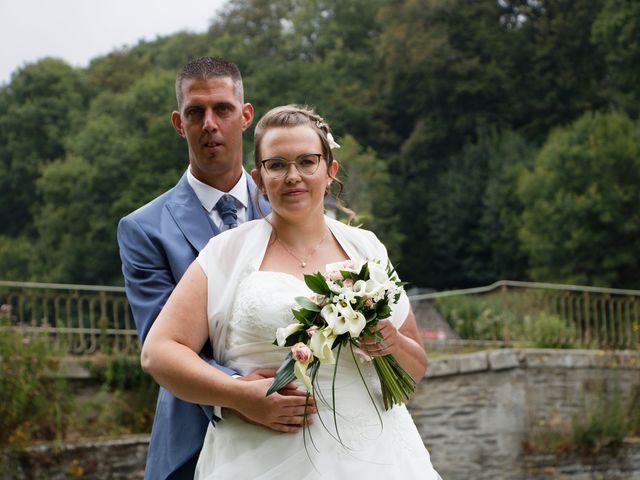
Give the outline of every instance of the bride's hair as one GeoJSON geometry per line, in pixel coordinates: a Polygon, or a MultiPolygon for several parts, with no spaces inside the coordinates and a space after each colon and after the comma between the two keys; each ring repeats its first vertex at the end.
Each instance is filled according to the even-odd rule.
{"type": "MultiPolygon", "coordinates": [[[[334,158],[331,146],[333,142],[331,135],[331,129],[327,121],[315,112],[310,106],[291,104],[276,107],[267,112],[257,123],[254,133],[254,156],[255,168],[259,170],[262,168],[261,142],[267,130],[274,128],[288,128],[300,126],[308,126],[316,132],[322,145],[322,155],[328,167],[333,163],[334,158]]],[[[355,216],[354,212],[342,205],[340,201],[340,195],[343,189],[343,184],[337,177],[333,177],[332,185],[337,185],[335,193],[327,189],[326,194],[333,193],[337,208],[347,214],[350,220],[355,216]]],[[[257,187],[262,188],[261,181],[257,187]]]]}

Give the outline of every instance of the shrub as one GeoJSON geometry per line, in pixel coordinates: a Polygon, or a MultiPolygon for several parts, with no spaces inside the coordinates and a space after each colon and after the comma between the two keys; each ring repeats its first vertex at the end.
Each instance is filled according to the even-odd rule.
{"type": "Polygon", "coordinates": [[[35,336],[26,336],[18,331],[9,329],[9,313],[5,310],[0,317],[0,325],[6,329],[0,336],[0,446],[9,446],[18,447],[35,440],[48,440],[59,439],[64,428],[65,409],[64,404],[66,388],[64,379],[55,376],[58,366],[55,353],[48,342],[35,336]]]}
{"type": "Polygon", "coordinates": [[[532,323],[531,332],[531,340],[538,348],[573,348],[576,333],[574,327],[568,324],[557,315],[543,314],[535,319],[532,323]]]}

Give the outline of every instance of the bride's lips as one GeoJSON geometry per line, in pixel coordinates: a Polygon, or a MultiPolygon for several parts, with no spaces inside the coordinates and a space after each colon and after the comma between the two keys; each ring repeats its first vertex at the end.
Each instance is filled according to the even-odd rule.
{"type": "Polygon", "coordinates": [[[285,191],[284,192],[283,194],[287,196],[296,196],[301,195],[307,192],[307,190],[305,189],[294,189],[285,191]]]}

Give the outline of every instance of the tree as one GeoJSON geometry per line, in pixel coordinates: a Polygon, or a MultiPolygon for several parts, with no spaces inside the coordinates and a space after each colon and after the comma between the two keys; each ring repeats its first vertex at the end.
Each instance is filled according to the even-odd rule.
{"type": "Polygon", "coordinates": [[[603,82],[608,100],[614,107],[625,111],[634,118],[638,118],[640,111],[640,3],[634,0],[606,0],[603,8],[595,20],[592,27],[592,41],[596,46],[600,54],[604,57],[606,68],[606,75],[603,82]]]}
{"type": "Polygon", "coordinates": [[[557,129],[553,132],[536,158],[533,170],[522,175],[518,193],[524,206],[520,238],[530,258],[530,273],[533,280],[564,282],[612,287],[639,288],[640,284],[638,273],[640,269],[640,218],[638,186],[640,182],[640,126],[623,113],[587,113],[569,127],[557,129]]]}
{"type": "Polygon", "coordinates": [[[38,191],[44,200],[43,205],[36,211],[36,225],[38,233],[34,258],[31,268],[34,279],[59,282],[108,284],[121,283],[120,265],[115,238],[117,222],[123,216],[174,185],[188,165],[186,149],[181,138],[175,134],[170,122],[170,113],[175,108],[174,85],[174,73],[170,71],[153,72],[137,81],[127,92],[116,94],[106,91],[93,100],[82,129],[69,141],[69,152],[65,157],[47,166],[37,184],[38,191]]]}
{"type": "Polygon", "coordinates": [[[60,60],[46,59],[26,66],[13,75],[11,83],[0,91],[0,158],[3,173],[0,177],[0,223],[3,233],[13,236],[23,234],[32,235],[32,209],[39,201],[35,186],[41,166],[65,155],[65,138],[82,120],[82,114],[88,100],[88,89],[81,73],[60,60]]]}
{"type": "Polygon", "coordinates": [[[364,148],[349,134],[340,139],[341,148],[333,153],[340,164],[340,170],[338,176],[344,184],[342,198],[346,206],[352,211],[355,216],[352,220],[352,224],[359,225],[374,232],[380,237],[387,248],[390,257],[395,263],[400,257],[400,244],[402,240],[395,226],[395,214],[393,210],[393,193],[386,162],[378,158],[375,152],[369,148],[364,148]]]}

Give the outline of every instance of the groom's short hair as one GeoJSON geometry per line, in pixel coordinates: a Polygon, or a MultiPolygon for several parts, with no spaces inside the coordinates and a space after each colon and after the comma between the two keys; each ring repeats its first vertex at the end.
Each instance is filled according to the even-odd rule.
{"type": "Polygon", "coordinates": [[[237,66],[233,63],[221,57],[201,57],[192,60],[183,67],[176,76],[175,86],[178,109],[181,109],[183,98],[182,86],[185,79],[194,79],[205,80],[215,77],[227,77],[231,79],[233,83],[235,92],[240,101],[244,103],[243,84],[241,74],[237,66]]]}

